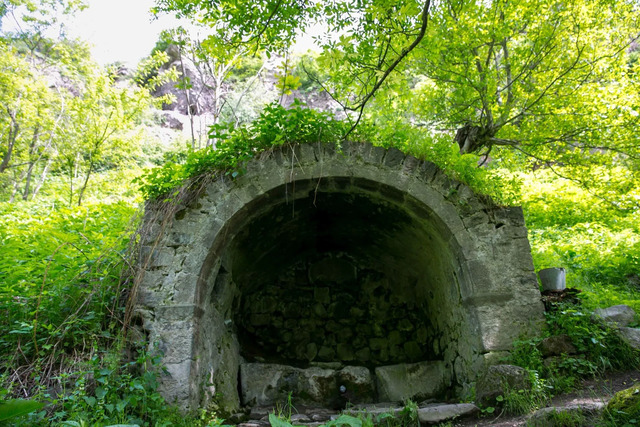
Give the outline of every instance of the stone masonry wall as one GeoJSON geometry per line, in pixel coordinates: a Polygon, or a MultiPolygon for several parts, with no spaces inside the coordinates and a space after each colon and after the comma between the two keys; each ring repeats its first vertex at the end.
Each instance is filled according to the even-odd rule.
{"type": "MultiPolygon", "coordinates": [[[[404,251],[405,256],[394,259],[378,257],[376,262],[390,284],[424,261],[425,269],[413,273],[421,279],[413,283],[419,301],[428,301],[426,309],[408,313],[416,334],[401,335],[403,353],[392,359],[389,345],[389,361],[413,359],[412,341],[419,344],[424,335],[420,327],[424,323],[430,348],[423,348],[418,359],[438,355],[441,374],[461,393],[469,389],[486,363],[511,348],[513,340],[525,333],[537,333],[543,312],[521,208],[503,208],[444,175],[434,164],[419,160],[394,149],[388,150],[366,144],[345,143],[340,150],[321,144],[285,147],[260,155],[246,165],[246,173],[233,180],[223,176],[207,185],[201,196],[188,206],[179,206],[179,214],[167,225],[158,213],[160,209],[149,203],[144,224],[153,231],[141,243],[141,263],[144,273],[139,284],[137,314],[143,321],[152,351],[161,351],[166,372],[160,389],[167,398],[190,410],[215,404],[230,411],[239,405],[237,372],[242,361],[242,326],[260,326],[250,320],[251,315],[277,313],[259,313],[246,287],[253,277],[242,278],[244,266],[270,264],[245,244],[232,251],[234,239],[258,217],[272,208],[302,200],[314,200],[315,194],[352,194],[383,201],[412,220],[411,225],[380,241],[385,252],[404,251]],[[412,227],[420,227],[420,239],[412,239],[412,227]],[[241,301],[248,301],[249,315],[245,311],[241,301]]],[[[313,295],[299,296],[322,305],[317,311],[329,311],[335,292],[329,292],[330,303],[322,286],[314,285],[313,295]]],[[[404,332],[402,318],[389,314],[385,319],[392,325],[381,332],[390,344],[394,330],[404,332]]],[[[374,349],[371,340],[377,337],[373,321],[371,334],[367,338],[371,364],[384,364],[386,356],[374,349]]],[[[305,341],[300,341],[285,353],[287,358],[307,358],[315,351],[307,342],[305,355],[296,349],[305,341]]],[[[276,234],[269,253],[277,259],[279,241],[276,234]]],[[[336,339],[336,344],[327,346],[326,355],[348,341],[336,339]]],[[[269,288],[250,290],[270,297],[269,288]]],[[[386,236],[382,225],[373,234],[386,236]]],[[[353,348],[354,357],[366,347],[353,348]]],[[[389,303],[390,313],[400,306],[389,303]]],[[[286,233],[286,223],[276,231],[286,233]]],[[[313,341],[319,354],[323,346],[313,341]]],[[[365,363],[364,352],[356,360],[365,363]]],[[[334,322],[340,323],[334,308],[334,322]]],[[[363,313],[359,323],[367,323],[363,313]]],[[[358,319],[358,312],[348,313],[358,319]]],[[[366,278],[366,267],[360,273],[366,278]]]]}
{"type": "Polygon", "coordinates": [[[258,291],[245,296],[239,314],[239,323],[243,331],[239,336],[241,344],[245,342],[245,352],[240,354],[247,359],[286,363],[303,366],[311,362],[333,362],[338,361],[364,366],[377,366],[407,362],[415,362],[438,358],[431,343],[438,338],[430,323],[430,316],[410,285],[391,281],[375,270],[357,268],[353,263],[340,257],[327,257],[313,263],[300,262],[284,272],[275,283],[266,285],[258,291]]]}

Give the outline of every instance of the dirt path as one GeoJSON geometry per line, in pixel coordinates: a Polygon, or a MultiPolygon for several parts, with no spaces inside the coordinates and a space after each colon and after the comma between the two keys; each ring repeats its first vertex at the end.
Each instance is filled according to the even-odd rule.
{"type": "MultiPolygon", "coordinates": [[[[616,392],[630,387],[635,383],[640,381],[640,371],[634,369],[633,371],[617,372],[611,373],[603,377],[583,381],[580,387],[576,390],[570,393],[562,394],[554,397],[548,406],[551,407],[565,407],[578,404],[585,405],[600,403],[607,403],[616,392]]],[[[527,416],[513,416],[501,415],[497,416],[494,414],[491,416],[476,418],[471,418],[452,423],[455,427],[490,426],[501,427],[526,426],[527,416]]]]}

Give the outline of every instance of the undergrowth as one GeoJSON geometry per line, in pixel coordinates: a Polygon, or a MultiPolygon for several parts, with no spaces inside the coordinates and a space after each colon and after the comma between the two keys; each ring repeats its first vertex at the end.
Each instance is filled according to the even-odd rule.
{"type": "MultiPolygon", "coordinates": [[[[144,230],[132,233],[137,224],[138,207],[130,201],[100,202],[100,187],[85,206],[68,208],[52,202],[0,204],[0,382],[0,400],[17,397],[43,401],[48,405],[22,421],[25,426],[46,424],[74,426],[134,423],[141,425],[221,425],[222,421],[213,414],[204,413],[197,419],[181,417],[157,392],[159,365],[140,348],[138,355],[125,354],[123,345],[127,323],[127,308],[135,291],[130,246],[145,238],[144,230]]],[[[350,138],[387,147],[393,146],[422,159],[433,161],[449,175],[470,185],[475,191],[492,196],[500,204],[523,204],[536,268],[562,266],[568,269],[568,285],[582,289],[582,306],[564,306],[547,314],[546,336],[567,334],[579,353],[545,364],[537,346],[541,338],[517,342],[510,362],[527,368],[534,377],[534,392],[511,390],[503,396],[505,410],[518,413],[540,405],[544,397],[570,389],[581,379],[609,370],[638,367],[638,356],[610,328],[590,321],[590,309],[625,302],[640,311],[640,276],[640,219],[637,212],[620,211],[596,199],[567,181],[542,172],[513,172],[499,164],[478,168],[478,156],[460,156],[447,135],[430,135],[406,124],[364,123],[350,138]]],[[[339,145],[348,125],[296,103],[290,110],[277,105],[268,106],[255,122],[236,127],[224,125],[213,126],[210,136],[217,148],[169,153],[165,165],[148,171],[137,180],[144,198],[173,201],[158,211],[163,227],[181,203],[196,195],[211,174],[234,177],[243,172],[244,163],[261,152],[287,144],[320,142],[339,145]]],[[[342,416],[328,425],[389,426],[417,425],[416,410],[408,405],[401,417],[364,415],[358,417],[342,416]]],[[[133,198],[138,197],[128,181],[125,192],[133,198]]],[[[113,196],[120,192],[115,188],[104,188],[113,196]]]]}
{"type": "Polygon", "coordinates": [[[334,119],[328,114],[305,108],[298,101],[288,110],[278,104],[267,105],[256,121],[236,127],[233,123],[216,125],[211,128],[209,136],[217,144],[201,150],[188,152],[183,162],[167,162],[162,166],[148,170],[138,181],[142,192],[146,198],[155,198],[168,195],[177,195],[176,191],[189,179],[208,173],[220,172],[234,177],[242,172],[242,165],[257,154],[268,149],[286,144],[322,142],[330,144],[338,142],[345,129],[345,123],[334,119]]]}
{"type": "Polygon", "coordinates": [[[0,355],[0,420],[10,420],[11,425],[40,426],[44,425],[95,426],[129,423],[142,426],[197,425],[213,425],[219,420],[211,413],[201,420],[185,418],[163,399],[157,389],[160,366],[141,347],[136,352],[126,351],[126,308],[132,286],[133,262],[131,237],[138,224],[138,206],[130,201],[92,202],[80,207],[68,207],[46,200],[39,203],[0,204],[0,355]],[[24,408],[31,408],[29,417],[24,415],[24,408]]]}
{"type": "Polygon", "coordinates": [[[606,324],[592,320],[590,312],[579,306],[564,304],[546,313],[546,327],[542,337],[516,341],[508,362],[525,368],[535,377],[532,384],[549,396],[572,390],[581,380],[603,374],[608,371],[615,370],[637,369],[640,365],[640,354],[620,337],[618,333],[606,324]],[[563,355],[553,359],[544,360],[539,345],[543,337],[566,335],[576,350],[576,354],[563,355]]]}
{"type": "MultiPolygon", "coordinates": [[[[149,199],[164,198],[175,202],[182,185],[205,175],[220,174],[235,177],[242,173],[245,163],[260,153],[283,145],[317,143],[340,145],[349,126],[347,121],[335,120],[330,114],[313,110],[296,101],[288,110],[278,104],[269,104],[255,121],[239,126],[230,123],[212,126],[209,136],[216,145],[176,156],[176,161],[168,161],[164,165],[147,170],[142,176],[136,179],[145,198],[149,199]]],[[[383,125],[363,122],[349,138],[355,142],[366,142],[387,148],[394,147],[420,159],[432,161],[448,175],[469,185],[477,192],[491,196],[499,203],[509,205],[518,202],[520,183],[518,178],[501,170],[489,170],[476,167],[478,159],[476,155],[460,156],[457,149],[446,135],[432,135],[402,122],[383,125]]]]}

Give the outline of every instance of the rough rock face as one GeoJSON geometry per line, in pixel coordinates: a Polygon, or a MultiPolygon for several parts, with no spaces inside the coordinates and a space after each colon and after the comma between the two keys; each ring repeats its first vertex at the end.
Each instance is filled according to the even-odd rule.
{"type": "Polygon", "coordinates": [[[170,129],[179,130],[183,130],[184,128],[183,117],[180,115],[172,111],[163,111],[161,115],[162,126],[170,129]]]}
{"type": "Polygon", "coordinates": [[[594,310],[593,317],[594,320],[601,319],[605,322],[608,323],[623,327],[627,326],[635,319],[635,311],[630,307],[626,305],[617,305],[606,308],[594,310]]]}
{"type": "MultiPolygon", "coordinates": [[[[148,338],[150,350],[160,349],[166,372],[159,387],[166,398],[189,410],[215,404],[231,412],[242,404],[238,391],[238,373],[241,363],[292,365],[303,370],[318,362],[336,364],[330,368],[339,371],[348,365],[362,365],[371,371],[384,365],[425,364],[434,370],[433,379],[456,397],[470,390],[487,363],[508,349],[519,335],[536,333],[544,316],[521,208],[503,208],[444,175],[435,165],[400,152],[366,144],[344,143],[341,148],[320,144],[282,147],[262,154],[246,164],[243,173],[233,179],[226,175],[204,182],[202,190],[167,214],[167,203],[148,203],[140,254],[144,274],[140,282],[136,318],[148,338]]],[[[424,394],[420,383],[409,381],[407,394],[424,394]]],[[[284,388],[294,388],[307,377],[294,371],[296,380],[284,388]]],[[[401,387],[393,382],[388,390],[401,387]]]]}
{"type": "Polygon", "coordinates": [[[548,337],[542,340],[538,346],[538,350],[539,349],[543,357],[558,356],[565,354],[575,354],[577,351],[574,345],[573,345],[569,336],[565,334],[561,335],[548,337]]]}
{"type": "Polygon", "coordinates": [[[634,328],[622,327],[618,329],[618,332],[622,337],[629,345],[635,349],[640,350],[640,329],[634,328]]]}
{"type": "Polygon", "coordinates": [[[476,382],[476,403],[481,406],[495,405],[497,396],[504,395],[508,388],[512,390],[527,389],[531,387],[529,375],[527,371],[521,367],[510,365],[495,365],[488,368],[487,372],[476,382]]]}
{"type": "Polygon", "coordinates": [[[297,263],[281,272],[278,278],[251,293],[244,300],[239,322],[245,332],[239,336],[241,344],[259,342],[260,346],[245,354],[245,358],[272,358],[296,364],[314,362],[331,362],[338,360],[358,365],[373,366],[421,361],[434,356],[434,350],[429,344],[438,338],[423,307],[416,307],[417,294],[415,289],[399,280],[391,281],[366,265],[362,266],[345,256],[317,256],[297,263]]]}
{"type": "Polygon", "coordinates": [[[604,409],[605,404],[601,402],[588,403],[574,404],[561,407],[547,407],[539,409],[527,417],[527,426],[536,427],[546,427],[558,425],[558,420],[562,420],[571,419],[582,423],[586,421],[586,416],[590,416],[598,414],[604,409]]]}

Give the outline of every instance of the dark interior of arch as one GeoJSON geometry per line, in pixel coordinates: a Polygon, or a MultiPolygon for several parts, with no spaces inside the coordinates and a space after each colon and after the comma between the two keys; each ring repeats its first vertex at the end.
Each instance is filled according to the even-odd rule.
{"type": "Polygon", "coordinates": [[[320,362],[334,362],[372,367],[400,363],[443,359],[442,335],[447,326],[447,304],[455,304],[458,298],[452,271],[455,260],[448,243],[450,236],[432,212],[410,196],[390,187],[362,179],[342,178],[324,178],[322,183],[307,181],[279,187],[251,206],[248,218],[227,247],[225,257],[241,296],[235,304],[234,317],[241,356],[249,362],[277,363],[305,367],[320,362]]]}

